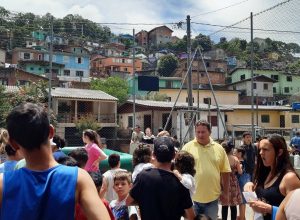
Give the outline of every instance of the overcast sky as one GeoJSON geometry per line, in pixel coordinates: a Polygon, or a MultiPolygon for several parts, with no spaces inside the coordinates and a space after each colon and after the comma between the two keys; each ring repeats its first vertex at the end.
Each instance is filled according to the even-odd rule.
{"type": "MultiPolygon", "coordinates": [[[[1,0],[0,5],[9,10],[17,12],[31,12],[42,16],[48,12],[58,18],[62,18],[68,14],[78,14],[90,20],[100,23],[112,22],[145,23],[164,23],[184,21],[187,15],[191,16],[192,22],[197,22],[221,25],[230,25],[243,19],[249,16],[251,12],[256,13],[268,8],[285,0],[187,0],[183,1],[177,0],[88,0],[7,0],[1,0]],[[211,12],[231,5],[231,7],[216,12],[205,14],[207,12],[211,12]]],[[[132,28],[135,28],[137,32],[142,29],[149,30],[156,26],[135,25],[133,26],[115,25],[108,25],[114,33],[132,33],[132,28]]],[[[194,36],[200,33],[208,34],[216,30],[220,29],[220,27],[205,26],[192,24],[192,35],[194,36]]],[[[273,24],[269,22],[264,23],[265,18],[263,18],[258,22],[262,26],[269,26],[263,28],[267,29],[273,24]]],[[[185,34],[185,30],[178,30],[174,29],[174,35],[181,37],[185,34]]],[[[267,16],[266,19],[272,21],[273,17],[280,17],[278,13],[282,13],[279,9],[277,14],[267,16]]],[[[290,4],[294,9],[295,1],[300,5],[300,0],[293,0],[294,4],[290,4]]],[[[294,25],[298,24],[297,27],[289,27],[300,31],[299,23],[293,24],[294,25]]],[[[287,25],[278,25],[279,28],[287,27],[287,25]]],[[[235,31],[238,36],[243,33],[235,31]]],[[[220,37],[217,35],[211,38],[220,37]]],[[[271,27],[274,29],[279,29],[276,27],[271,27]]],[[[230,32],[227,30],[228,37],[230,32]]]]}

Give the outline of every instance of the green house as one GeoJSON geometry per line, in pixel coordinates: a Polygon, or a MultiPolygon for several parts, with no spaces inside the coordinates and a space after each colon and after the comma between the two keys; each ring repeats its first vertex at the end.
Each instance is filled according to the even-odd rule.
{"type": "MultiPolygon", "coordinates": [[[[277,81],[277,82],[273,84],[273,91],[274,95],[283,95],[285,96],[294,94],[300,92],[300,76],[293,74],[287,73],[282,71],[274,70],[254,70],[253,72],[254,76],[263,75],[273,79],[277,81]]],[[[230,74],[231,83],[235,83],[246,79],[250,79],[251,77],[251,70],[249,69],[242,68],[238,68],[233,70],[230,74]]]]}

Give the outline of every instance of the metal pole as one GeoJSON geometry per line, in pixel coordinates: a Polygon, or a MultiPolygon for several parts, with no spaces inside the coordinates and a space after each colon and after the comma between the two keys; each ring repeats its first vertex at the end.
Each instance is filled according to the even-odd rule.
{"type": "Polygon", "coordinates": [[[136,124],[136,110],[135,106],[136,96],[136,92],[135,75],[135,29],[133,29],[133,48],[132,46],[133,50],[132,52],[133,54],[132,62],[133,72],[133,128],[135,128],[136,124]]]}
{"type": "Polygon", "coordinates": [[[197,116],[197,120],[200,120],[200,109],[199,105],[200,101],[200,89],[199,91],[200,85],[200,56],[198,56],[198,60],[197,64],[198,64],[197,70],[198,68],[197,73],[197,78],[198,82],[197,89],[197,112],[198,110],[197,116]]]}
{"type": "Polygon", "coordinates": [[[52,84],[51,86],[52,80],[52,66],[53,50],[53,16],[51,16],[51,30],[50,45],[49,62],[49,85],[48,102],[48,112],[50,116],[50,111],[52,107],[51,96],[51,90],[52,84]]]}
{"type": "Polygon", "coordinates": [[[256,93],[256,125],[258,128],[258,119],[259,115],[258,108],[258,96],[256,93]]]}
{"type": "MultiPolygon", "coordinates": [[[[190,21],[190,17],[188,14],[186,21],[187,19],[187,66],[190,66],[191,64],[191,68],[188,71],[188,78],[187,82],[188,94],[188,109],[191,110],[193,109],[193,103],[192,86],[192,67],[190,58],[191,56],[191,38],[190,21]]],[[[193,127],[189,127],[189,132],[190,140],[193,136],[193,127]]],[[[192,121],[193,115],[193,114],[194,113],[190,112],[190,117],[189,117],[192,121]]]]}
{"type": "Polygon", "coordinates": [[[253,39],[253,14],[252,11],[250,15],[251,27],[251,124],[252,136],[254,139],[255,140],[256,136],[255,138],[254,121],[254,78],[253,67],[254,61],[253,63],[254,56],[253,39]]]}

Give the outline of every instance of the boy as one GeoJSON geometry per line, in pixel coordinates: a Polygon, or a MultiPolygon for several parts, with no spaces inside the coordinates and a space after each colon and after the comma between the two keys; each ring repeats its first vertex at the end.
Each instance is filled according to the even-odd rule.
{"type": "Polygon", "coordinates": [[[26,160],[26,168],[22,168],[13,172],[7,172],[0,176],[0,187],[1,219],[7,219],[11,220],[24,218],[33,220],[44,219],[54,219],[58,220],[73,219],[75,211],[75,204],[79,203],[85,212],[88,219],[109,220],[108,212],[97,194],[96,188],[88,173],[79,168],[60,165],[54,160],[50,144],[50,140],[54,134],[54,128],[50,125],[48,116],[43,107],[30,103],[24,103],[12,109],[6,120],[7,128],[9,135],[9,142],[14,149],[22,152],[26,160]],[[63,206],[63,212],[59,211],[63,206]]]}
{"type": "Polygon", "coordinates": [[[126,199],[128,195],[130,189],[132,185],[131,180],[131,175],[129,172],[125,171],[120,171],[116,173],[115,172],[114,181],[114,185],[113,187],[116,193],[118,198],[117,200],[113,200],[110,204],[112,211],[116,220],[136,220],[137,218],[137,211],[135,207],[133,206],[126,206],[126,199]]]}

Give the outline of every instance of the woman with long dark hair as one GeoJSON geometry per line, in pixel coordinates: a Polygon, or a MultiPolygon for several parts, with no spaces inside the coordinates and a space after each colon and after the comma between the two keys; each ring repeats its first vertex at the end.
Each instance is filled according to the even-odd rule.
{"type": "Polygon", "coordinates": [[[86,143],[85,148],[88,154],[88,160],[85,166],[85,170],[88,171],[98,171],[99,169],[99,163],[107,158],[107,156],[102,150],[102,145],[100,139],[100,137],[96,131],[89,129],[88,129],[83,132],[83,134],[82,138],[85,145],[86,143]]]}
{"type": "Polygon", "coordinates": [[[300,187],[300,182],[299,178],[294,169],[289,159],[289,154],[287,149],[287,145],[285,139],[281,135],[277,134],[271,134],[264,138],[259,142],[259,155],[257,158],[257,163],[253,182],[254,183],[250,182],[245,185],[245,191],[255,191],[259,200],[250,202],[250,206],[252,207],[255,212],[262,213],[264,217],[264,220],[272,220],[272,211],[274,206],[278,207],[285,197],[289,192],[300,187]]]}

